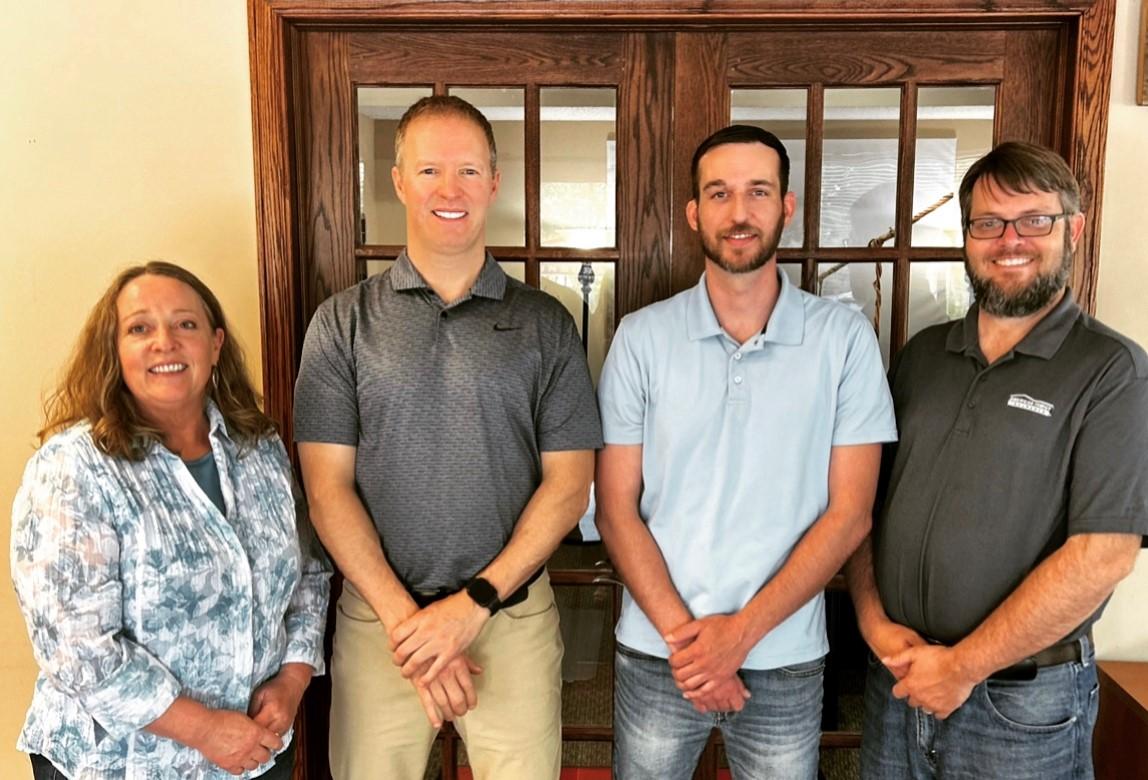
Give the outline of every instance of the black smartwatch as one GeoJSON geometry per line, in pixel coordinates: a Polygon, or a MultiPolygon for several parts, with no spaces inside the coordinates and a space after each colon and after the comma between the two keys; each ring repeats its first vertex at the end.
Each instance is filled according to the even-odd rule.
{"type": "Polygon", "coordinates": [[[487,579],[480,577],[473,577],[466,585],[465,590],[469,597],[479,606],[487,609],[491,616],[495,615],[502,606],[496,589],[487,579]]]}

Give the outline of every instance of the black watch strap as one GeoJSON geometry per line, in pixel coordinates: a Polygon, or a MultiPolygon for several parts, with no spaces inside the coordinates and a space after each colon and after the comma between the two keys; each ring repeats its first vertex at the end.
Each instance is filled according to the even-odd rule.
{"type": "Polygon", "coordinates": [[[478,606],[488,609],[491,616],[495,615],[502,606],[497,590],[489,581],[481,577],[473,577],[466,585],[465,589],[468,595],[478,606]]]}

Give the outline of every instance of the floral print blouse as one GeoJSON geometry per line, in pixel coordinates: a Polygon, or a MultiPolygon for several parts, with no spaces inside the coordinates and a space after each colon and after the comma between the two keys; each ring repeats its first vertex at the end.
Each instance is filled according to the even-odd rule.
{"type": "MultiPolygon", "coordinates": [[[[96,448],[84,423],[53,436],[30,460],[14,503],[11,548],[12,575],[40,671],[18,748],[43,755],[71,778],[169,778],[232,777],[193,749],[143,730],[183,694],[209,707],[246,712],[252,692],[287,662],[304,662],[323,673],[323,633],[329,589],[329,564],[300,547],[290,466],[280,439],[272,434],[244,453],[228,434],[222,415],[209,403],[210,440],[225,499],[226,515],[203,493],[180,458],[158,444],[139,462],[106,456],[96,448]]],[[[270,763],[248,774],[255,776],[270,768],[270,763]]]]}

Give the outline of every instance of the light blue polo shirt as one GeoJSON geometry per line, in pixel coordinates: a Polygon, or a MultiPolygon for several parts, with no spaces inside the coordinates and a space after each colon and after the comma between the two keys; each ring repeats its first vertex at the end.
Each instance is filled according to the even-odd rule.
{"type": "MultiPolygon", "coordinates": [[[[784,273],[779,273],[781,291],[764,333],[740,345],[722,330],[712,309],[703,277],[697,286],[623,318],[602,371],[599,395],[606,444],[643,445],[641,513],[662,553],[676,589],[696,617],[739,611],[780,568],[802,536],[827,508],[829,459],[832,446],[896,441],[893,408],[873,327],[860,313],[793,287],[784,273]]],[[[824,595],[819,593],[761,640],[748,655],[744,668],[770,669],[816,659],[829,651],[824,622],[824,595]]],[[[626,591],[617,632],[617,641],[640,652],[667,658],[668,646],[626,591]]]]}

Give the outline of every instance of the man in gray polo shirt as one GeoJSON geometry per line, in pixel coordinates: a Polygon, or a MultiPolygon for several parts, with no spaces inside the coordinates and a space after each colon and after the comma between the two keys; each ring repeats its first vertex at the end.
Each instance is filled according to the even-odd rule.
{"type": "Polygon", "coordinates": [[[295,431],[315,528],[346,579],[338,610],[332,664],[331,770],[336,778],[422,778],[436,729],[453,718],[478,778],[534,780],[557,777],[560,769],[560,640],[553,597],[544,569],[545,561],[585,510],[600,427],[592,386],[574,321],[555,299],[508,278],[485,250],[485,217],[499,184],[492,128],[479,111],[456,97],[422,99],[408,110],[398,126],[393,182],[406,211],[407,247],[391,269],[332,297],[320,306],[308,330],[295,394],[295,431]]]}
{"type": "Polygon", "coordinates": [[[1046,148],[1006,142],[970,167],[960,186],[966,265],[977,301],[963,320],[925,329],[900,352],[890,374],[901,440],[885,454],[884,505],[873,533],[850,562],[848,574],[863,636],[874,652],[866,690],[862,769],[865,778],[1091,778],[1091,735],[1097,709],[1096,675],[1090,629],[1119,580],[1131,571],[1148,524],[1148,359],[1139,347],[1079,310],[1066,286],[1084,223],[1077,184],[1063,159],[1046,148]]]}

